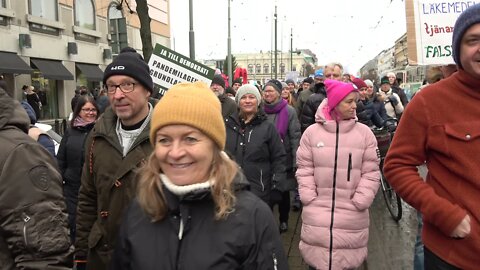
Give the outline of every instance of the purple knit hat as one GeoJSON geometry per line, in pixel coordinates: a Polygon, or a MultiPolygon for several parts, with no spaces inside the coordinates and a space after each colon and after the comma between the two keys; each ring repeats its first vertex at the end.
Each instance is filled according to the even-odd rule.
{"type": "Polygon", "coordinates": [[[326,79],[324,83],[326,87],[326,91],[328,103],[328,111],[330,114],[332,110],[350,93],[359,90],[353,84],[349,83],[345,83],[340,81],[334,80],[330,80],[326,79]]]}

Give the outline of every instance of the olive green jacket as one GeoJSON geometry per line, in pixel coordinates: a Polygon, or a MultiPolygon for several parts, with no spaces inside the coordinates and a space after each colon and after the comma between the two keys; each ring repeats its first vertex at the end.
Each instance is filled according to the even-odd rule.
{"type": "Polygon", "coordinates": [[[83,169],[78,201],[76,227],[77,225],[76,248],[76,257],[87,256],[87,269],[93,269],[98,270],[107,269],[115,244],[119,227],[124,211],[135,195],[138,169],[143,165],[152,151],[152,147],[149,141],[149,135],[150,125],[148,124],[138,137],[125,157],[116,132],[117,118],[111,108],[107,108],[90,133],[86,140],[85,147],[85,161],[83,169]]]}
{"type": "Polygon", "coordinates": [[[0,143],[1,147],[0,156],[0,270],[25,269],[53,269],[62,270],[71,269],[73,248],[68,235],[66,206],[63,198],[62,179],[53,157],[39,144],[27,135],[30,122],[27,114],[19,102],[12,99],[2,90],[0,90],[0,143]]]}

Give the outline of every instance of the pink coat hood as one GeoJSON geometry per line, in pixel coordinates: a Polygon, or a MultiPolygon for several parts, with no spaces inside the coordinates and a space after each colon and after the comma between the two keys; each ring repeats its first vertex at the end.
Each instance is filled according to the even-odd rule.
{"type": "Polygon", "coordinates": [[[371,130],[365,125],[358,123],[354,119],[337,122],[333,120],[326,120],[323,109],[327,103],[325,99],[316,111],[316,123],[307,128],[301,139],[297,154],[297,163],[298,167],[296,175],[299,187],[300,198],[303,204],[301,239],[299,246],[303,258],[310,265],[318,269],[328,269],[330,254],[332,254],[332,269],[346,269],[359,267],[367,256],[367,250],[369,219],[368,209],[372,203],[380,183],[379,158],[377,154],[377,141],[371,130]],[[330,232],[330,226],[333,219],[333,228],[330,232]],[[330,237],[334,239],[330,247],[330,237]]]}

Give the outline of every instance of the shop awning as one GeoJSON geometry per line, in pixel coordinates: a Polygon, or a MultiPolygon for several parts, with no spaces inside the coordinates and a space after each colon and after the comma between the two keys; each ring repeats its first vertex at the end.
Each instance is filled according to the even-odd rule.
{"type": "Polygon", "coordinates": [[[0,52],[0,73],[6,73],[29,74],[33,73],[33,69],[15,53],[5,52],[0,52]]]}
{"type": "Polygon", "coordinates": [[[80,70],[87,80],[92,81],[102,81],[103,77],[103,71],[96,65],[92,64],[76,63],[76,67],[80,70]]]}
{"type": "Polygon", "coordinates": [[[33,59],[32,57],[31,61],[40,71],[42,74],[44,78],[58,80],[73,80],[74,76],[66,69],[60,61],[49,60],[41,59],[33,59]]]}

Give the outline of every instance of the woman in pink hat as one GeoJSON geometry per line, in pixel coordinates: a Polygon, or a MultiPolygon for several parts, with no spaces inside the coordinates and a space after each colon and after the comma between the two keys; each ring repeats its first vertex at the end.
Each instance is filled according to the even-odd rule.
{"type": "Polygon", "coordinates": [[[299,148],[297,152],[297,161],[298,169],[296,174],[299,188],[300,198],[303,205],[301,239],[299,246],[303,258],[311,269],[355,269],[361,266],[367,256],[368,231],[369,225],[369,214],[368,210],[374,198],[380,183],[379,159],[376,152],[377,148],[377,143],[374,135],[368,127],[356,121],[356,103],[358,99],[358,92],[355,86],[351,84],[332,80],[325,80],[327,98],[320,105],[315,115],[316,123],[307,128],[301,139],[299,148]]]}

